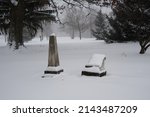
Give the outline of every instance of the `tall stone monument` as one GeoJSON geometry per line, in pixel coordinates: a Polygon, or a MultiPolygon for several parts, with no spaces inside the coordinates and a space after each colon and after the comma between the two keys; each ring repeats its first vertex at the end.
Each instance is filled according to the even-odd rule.
{"type": "Polygon", "coordinates": [[[52,34],[50,37],[49,41],[49,45],[48,60],[48,66],[46,70],[43,72],[46,74],[61,74],[59,73],[63,72],[63,70],[60,65],[59,62],[59,57],[58,53],[57,42],[55,34],[52,34]]]}

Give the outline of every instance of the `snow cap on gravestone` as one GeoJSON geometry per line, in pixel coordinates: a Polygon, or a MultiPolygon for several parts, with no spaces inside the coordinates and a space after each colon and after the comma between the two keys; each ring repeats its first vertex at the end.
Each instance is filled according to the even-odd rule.
{"type": "Polygon", "coordinates": [[[49,36],[55,36],[55,33],[53,33],[49,36]]]}
{"type": "Polygon", "coordinates": [[[18,4],[18,0],[11,0],[11,3],[15,6],[19,5],[18,4]]]}

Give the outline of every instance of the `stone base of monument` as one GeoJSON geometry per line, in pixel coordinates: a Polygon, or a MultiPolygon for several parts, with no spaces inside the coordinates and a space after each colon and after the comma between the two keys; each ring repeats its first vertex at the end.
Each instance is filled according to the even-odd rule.
{"type": "Polygon", "coordinates": [[[46,70],[43,72],[46,74],[59,74],[64,71],[60,66],[48,66],[46,70]]]}

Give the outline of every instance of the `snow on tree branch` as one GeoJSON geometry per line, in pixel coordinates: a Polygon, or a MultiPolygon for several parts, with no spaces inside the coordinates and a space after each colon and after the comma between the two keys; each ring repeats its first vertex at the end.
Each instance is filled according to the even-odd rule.
{"type": "Polygon", "coordinates": [[[11,0],[11,2],[15,7],[16,5],[17,7],[19,0],[11,0]]]}

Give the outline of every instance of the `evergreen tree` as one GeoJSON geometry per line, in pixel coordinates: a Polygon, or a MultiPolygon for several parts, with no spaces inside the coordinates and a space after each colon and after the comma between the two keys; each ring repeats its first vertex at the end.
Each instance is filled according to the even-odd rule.
{"type": "Polygon", "coordinates": [[[124,42],[125,40],[123,36],[121,31],[121,27],[117,24],[117,18],[114,18],[114,16],[110,17],[107,16],[108,21],[111,28],[110,30],[109,28],[109,36],[108,34],[107,39],[111,41],[112,42],[124,42]]]}
{"type": "Polygon", "coordinates": [[[97,15],[96,19],[95,20],[95,29],[92,30],[93,36],[96,37],[97,40],[105,40],[107,43],[108,41],[107,37],[109,36],[108,28],[108,24],[106,20],[106,15],[102,14],[101,10],[100,10],[97,15]]]}
{"type": "Polygon", "coordinates": [[[116,4],[113,7],[113,11],[116,17],[117,21],[116,20],[117,25],[120,29],[122,36],[125,40],[137,40],[139,43],[141,47],[140,54],[144,54],[149,46],[150,46],[150,0],[117,0],[116,4]]]}
{"type": "Polygon", "coordinates": [[[46,6],[48,6],[52,8],[52,4],[51,1],[47,0],[0,0],[0,30],[2,34],[8,34],[9,36],[8,40],[10,47],[13,43],[15,45],[15,49],[17,49],[24,44],[25,39],[30,39],[36,35],[38,29],[41,28],[42,30],[42,22],[45,21],[49,21],[47,22],[54,21],[55,21],[55,16],[54,16],[51,14],[55,11],[53,10],[48,10],[47,11],[46,6]]]}
{"type": "Polygon", "coordinates": [[[126,24],[124,20],[126,17],[119,16],[120,14],[118,15],[115,11],[114,9],[113,14],[112,16],[107,16],[107,19],[111,28],[109,30],[109,34],[107,38],[109,39],[107,40],[110,40],[114,42],[120,42],[118,43],[122,42],[135,41],[137,40],[131,36],[134,36],[132,35],[133,33],[131,29],[130,31],[130,27],[126,24]],[[127,32],[128,33],[124,33],[125,29],[127,32]]]}

